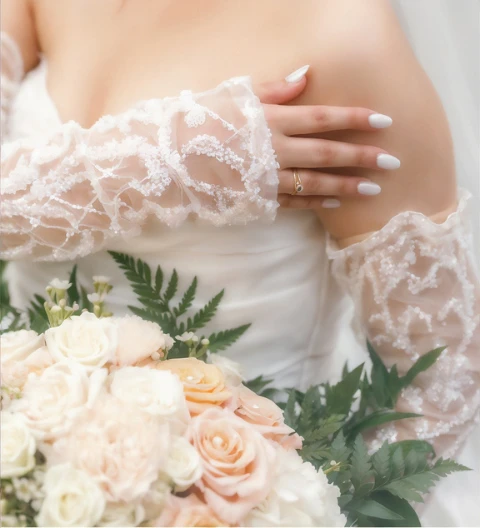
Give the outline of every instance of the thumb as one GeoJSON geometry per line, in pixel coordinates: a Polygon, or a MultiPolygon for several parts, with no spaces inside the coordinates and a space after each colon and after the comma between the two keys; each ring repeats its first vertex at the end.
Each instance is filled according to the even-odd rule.
{"type": "Polygon", "coordinates": [[[278,81],[267,82],[255,85],[253,90],[263,104],[284,104],[290,102],[301,94],[305,88],[307,81],[305,76],[310,66],[307,65],[300,68],[289,75],[285,79],[278,81]]]}

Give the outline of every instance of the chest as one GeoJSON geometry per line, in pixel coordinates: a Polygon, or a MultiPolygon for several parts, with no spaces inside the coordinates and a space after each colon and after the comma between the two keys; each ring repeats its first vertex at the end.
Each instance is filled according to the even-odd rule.
{"type": "Polygon", "coordinates": [[[289,10],[292,4],[289,0],[263,0],[261,5],[251,0],[230,3],[213,0],[172,2],[168,0],[140,0],[133,4],[132,0],[66,0],[60,4],[54,0],[40,0],[37,5],[37,21],[41,44],[48,61],[47,89],[63,121],[74,119],[87,127],[104,114],[121,112],[140,99],[171,96],[186,88],[196,91],[212,88],[224,79],[239,75],[251,75],[256,82],[281,78],[302,64],[303,48],[298,30],[293,30],[289,10]]]}

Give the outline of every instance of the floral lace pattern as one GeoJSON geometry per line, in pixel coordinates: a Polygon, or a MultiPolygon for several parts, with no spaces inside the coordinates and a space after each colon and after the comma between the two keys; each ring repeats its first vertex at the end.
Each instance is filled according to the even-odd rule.
{"type": "Polygon", "coordinates": [[[215,89],[201,93],[183,92],[177,97],[142,101],[122,114],[102,117],[89,129],[83,129],[78,123],[71,121],[63,125],[43,144],[22,140],[4,144],[2,150],[2,222],[2,259],[32,257],[38,260],[69,260],[101,250],[111,237],[128,237],[138,234],[149,216],[154,216],[170,227],[177,227],[189,218],[219,226],[250,223],[258,220],[273,221],[277,208],[278,166],[260,101],[254,94],[248,76],[224,81],[215,89]]]}
{"type": "Polygon", "coordinates": [[[439,346],[448,346],[433,367],[416,378],[413,386],[404,390],[397,404],[397,411],[422,413],[422,418],[401,421],[378,430],[374,446],[378,447],[384,440],[396,441],[411,438],[425,439],[433,443],[438,454],[450,456],[456,451],[478,416],[480,405],[480,282],[473,259],[472,244],[466,217],[468,192],[462,191],[457,210],[440,225],[419,213],[407,212],[397,215],[381,230],[363,241],[341,250],[330,243],[329,250],[334,275],[355,300],[358,330],[363,337],[367,337],[388,366],[397,365],[400,374],[404,374],[421,355],[439,346]]]}

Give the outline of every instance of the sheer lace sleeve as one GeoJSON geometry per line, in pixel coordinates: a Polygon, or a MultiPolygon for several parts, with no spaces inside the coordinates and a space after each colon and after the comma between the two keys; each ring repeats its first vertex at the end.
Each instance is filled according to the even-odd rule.
{"type": "Polygon", "coordinates": [[[19,49],[15,42],[4,32],[0,32],[0,92],[1,114],[1,122],[0,120],[2,140],[7,136],[8,113],[12,99],[17,91],[24,74],[23,60],[19,49]]]}
{"type": "Polygon", "coordinates": [[[461,193],[457,211],[451,214],[443,224],[438,224],[419,213],[407,212],[396,216],[380,231],[363,241],[341,250],[330,244],[329,251],[334,274],[354,299],[359,330],[372,344],[387,365],[397,364],[399,372],[403,374],[423,354],[439,346],[448,346],[433,367],[416,378],[414,385],[404,390],[398,402],[398,411],[422,413],[422,418],[404,420],[378,430],[374,444],[378,445],[387,439],[393,441],[416,438],[428,440],[433,443],[438,455],[452,456],[477,418],[480,404],[480,284],[474,260],[466,215],[468,192],[461,193]]]}
{"type": "Polygon", "coordinates": [[[262,106],[252,90],[249,78],[241,77],[223,82],[215,89],[201,93],[182,92],[178,97],[142,101],[120,115],[103,117],[88,130],[73,122],[66,123],[42,144],[22,140],[3,144],[1,167],[2,217],[1,221],[2,259],[12,259],[28,256],[38,260],[68,260],[87,255],[104,247],[111,237],[127,237],[138,234],[149,216],[154,216],[170,227],[180,226],[188,217],[217,226],[248,223],[258,220],[273,221],[277,207],[277,164],[262,106]]]}

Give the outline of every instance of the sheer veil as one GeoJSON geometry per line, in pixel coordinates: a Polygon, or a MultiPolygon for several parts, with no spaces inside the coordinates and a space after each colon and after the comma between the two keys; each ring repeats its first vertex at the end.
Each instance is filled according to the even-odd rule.
{"type": "MultiPolygon", "coordinates": [[[[480,86],[480,0],[391,0],[406,34],[417,56],[439,93],[445,108],[454,140],[459,185],[466,188],[474,195],[472,210],[472,216],[477,262],[480,263],[480,86]]],[[[480,511],[477,506],[480,495],[480,427],[478,425],[457,459],[475,471],[452,475],[437,487],[422,517],[424,526],[480,526],[480,511]]]]}

